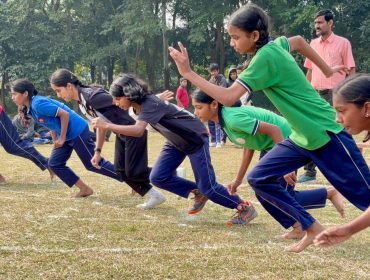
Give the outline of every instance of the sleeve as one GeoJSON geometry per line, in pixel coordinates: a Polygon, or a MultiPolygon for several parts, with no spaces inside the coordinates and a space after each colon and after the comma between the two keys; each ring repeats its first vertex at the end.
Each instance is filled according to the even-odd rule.
{"type": "Polygon", "coordinates": [[[344,48],[343,59],[343,64],[348,68],[353,68],[355,67],[355,63],[352,52],[352,48],[350,42],[347,40],[345,40],[344,48]]]}
{"type": "Polygon", "coordinates": [[[291,51],[291,50],[288,38],[284,36],[281,36],[277,38],[274,41],[276,44],[290,53],[291,51]]]}
{"type": "Polygon", "coordinates": [[[167,101],[162,101],[157,98],[147,98],[141,105],[141,110],[138,116],[138,120],[144,121],[150,124],[154,125],[158,123],[162,118],[165,114],[165,106],[169,106],[167,101]]]}
{"type": "Polygon", "coordinates": [[[111,95],[106,92],[105,90],[101,89],[96,89],[88,96],[86,100],[88,105],[97,110],[111,106],[113,104],[113,100],[111,95]]]}
{"type": "Polygon", "coordinates": [[[40,115],[51,117],[57,117],[58,111],[60,107],[55,103],[50,100],[46,99],[39,99],[41,100],[34,101],[32,104],[33,109],[40,115]]]}
{"type": "Polygon", "coordinates": [[[263,90],[272,87],[276,83],[279,76],[277,70],[277,66],[273,58],[270,58],[270,54],[265,52],[264,53],[262,48],[255,56],[251,61],[249,65],[239,76],[236,81],[238,83],[245,87],[247,91],[252,92],[263,90]]]}
{"type": "Polygon", "coordinates": [[[243,132],[251,135],[255,135],[258,129],[258,128],[260,121],[252,117],[251,117],[247,114],[241,112],[239,113],[234,113],[232,117],[230,116],[227,121],[228,125],[232,130],[237,131],[243,132]]]}

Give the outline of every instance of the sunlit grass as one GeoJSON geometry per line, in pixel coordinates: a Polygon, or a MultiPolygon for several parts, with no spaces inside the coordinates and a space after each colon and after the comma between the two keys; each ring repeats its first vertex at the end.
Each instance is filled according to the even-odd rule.
{"type": "MultiPolygon", "coordinates": [[[[259,215],[251,224],[245,227],[226,228],[225,223],[234,212],[209,202],[199,216],[186,216],[187,201],[165,192],[168,201],[156,209],[149,211],[138,210],[134,207],[143,201],[142,197],[130,195],[131,191],[126,185],[85,170],[75,154],[68,163],[95,191],[94,196],[86,199],[74,199],[70,196],[77,192],[76,188],[68,189],[59,179],[51,185],[47,172],[42,172],[30,162],[10,155],[0,148],[0,173],[6,177],[7,184],[0,186],[0,279],[281,279],[369,279],[370,243],[370,231],[362,232],[343,245],[325,250],[311,247],[300,254],[285,253],[284,248],[292,242],[279,240],[275,237],[285,231],[258,205],[250,186],[242,185],[240,195],[255,202],[259,215]]],[[[230,182],[236,174],[242,150],[228,144],[220,149],[212,148],[212,159],[219,182],[226,183],[230,182]]],[[[341,218],[329,202],[326,208],[310,212],[326,226],[343,223],[358,215],[359,211],[346,202],[346,219],[341,218]]],[[[160,134],[150,133],[149,159],[152,166],[164,142],[160,134]]],[[[107,159],[113,160],[113,142],[107,142],[103,152],[107,159]]],[[[36,146],[43,155],[49,155],[51,146],[36,146]]],[[[188,160],[184,164],[188,178],[193,178],[188,160]]],[[[317,184],[328,184],[320,174],[317,184]]],[[[369,150],[364,154],[369,163],[369,150]]],[[[298,186],[303,189],[308,187],[298,186]]]]}

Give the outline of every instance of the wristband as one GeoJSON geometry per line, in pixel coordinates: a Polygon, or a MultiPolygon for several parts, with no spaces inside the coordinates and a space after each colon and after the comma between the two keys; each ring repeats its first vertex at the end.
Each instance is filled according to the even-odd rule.
{"type": "Polygon", "coordinates": [[[94,149],[95,152],[100,153],[102,152],[101,148],[98,148],[98,147],[94,149]]]}

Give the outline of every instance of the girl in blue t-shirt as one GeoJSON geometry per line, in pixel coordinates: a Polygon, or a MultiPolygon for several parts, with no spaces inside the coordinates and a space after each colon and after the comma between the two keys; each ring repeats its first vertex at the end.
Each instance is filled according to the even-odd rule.
{"type": "MultiPolygon", "coordinates": [[[[365,142],[369,141],[370,122],[370,74],[356,74],[346,79],[335,88],[333,92],[333,105],[336,111],[336,120],[344,126],[350,134],[355,135],[365,131],[367,135],[363,141],[365,142]]],[[[317,235],[314,241],[315,245],[325,247],[341,243],[345,241],[358,232],[367,228],[370,227],[370,206],[367,210],[354,220],[344,225],[330,228],[317,235]]]]}
{"type": "Polygon", "coordinates": [[[86,197],[93,194],[93,190],[74,173],[66,164],[71,155],[74,150],[83,163],[86,169],[115,179],[121,181],[119,177],[114,171],[113,165],[109,162],[102,159],[100,169],[93,167],[90,161],[94,153],[95,145],[90,135],[87,122],[76,113],[64,104],[53,99],[42,96],[38,96],[38,93],[33,84],[29,81],[25,79],[20,79],[13,82],[11,87],[12,95],[12,100],[18,105],[26,106],[29,114],[33,117],[35,121],[49,128],[54,142],[54,147],[48,162],[51,169],[60,179],[70,187],[75,185],[80,189],[75,197],[86,197]]]}
{"type": "MultiPolygon", "coordinates": [[[[332,185],[346,198],[359,209],[364,210],[370,205],[370,170],[351,136],[341,127],[335,123],[334,112],[330,105],[321,99],[294,60],[287,52],[292,47],[284,37],[275,42],[271,41],[268,30],[268,16],[261,8],[253,4],[247,4],[239,9],[231,16],[228,27],[228,32],[231,38],[230,44],[239,54],[250,54],[254,55],[248,68],[242,72],[235,83],[229,88],[222,88],[208,82],[191,70],[187,50],[183,45],[179,42],[180,52],[170,46],[169,51],[171,56],[175,61],[181,75],[208,94],[224,105],[231,105],[247,92],[258,91],[262,90],[286,119],[290,125],[293,131],[290,137],[277,145],[260,161],[248,175],[248,181],[256,193],[294,224],[298,222],[306,232],[305,236],[298,242],[288,247],[288,251],[295,252],[300,252],[313,243],[315,236],[324,230],[323,226],[308,213],[278,182],[278,178],[295,170],[309,162],[313,161],[332,185]]],[[[319,66],[325,65],[318,55],[308,45],[305,41],[301,39],[302,54],[319,66]]],[[[333,72],[327,65],[323,72],[329,77],[333,72]]]]}
{"type": "Polygon", "coordinates": [[[201,211],[208,199],[218,204],[231,209],[237,209],[237,215],[229,221],[227,225],[242,224],[247,224],[258,215],[251,203],[243,200],[237,195],[230,195],[225,187],[217,182],[210,157],[208,135],[206,128],[195,116],[186,110],[166,101],[161,100],[153,94],[146,83],[130,74],[123,74],[114,81],[110,89],[115,105],[125,110],[132,107],[138,115],[138,119],[134,125],[118,125],[107,122],[100,118],[94,119],[91,124],[97,128],[108,129],[119,134],[136,137],[143,135],[148,124],[165,137],[167,141],[162,150],[150,174],[150,181],[155,185],[187,199],[190,193],[194,193],[194,202],[189,206],[188,214],[195,214],[201,211]],[[185,157],[189,157],[196,183],[180,177],[174,172],[183,161],[185,157]]]}
{"type": "MultiPolygon", "coordinates": [[[[231,108],[226,108],[211,97],[198,89],[192,95],[192,103],[195,110],[195,115],[203,122],[211,120],[220,125],[224,132],[235,145],[244,147],[242,159],[236,178],[228,184],[228,189],[231,194],[235,194],[238,188],[241,184],[252,160],[255,150],[260,151],[260,160],[276,144],[288,137],[291,131],[285,119],[268,110],[251,106],[246,106],[231,108]],[[253,131],[245,127],[242,122],[248,122],[253,129],[253,131]],[[234,116],[238,120],[233,119],[234,116]]],[[[330,200],[343,218],[344,216],[344,207],[342,199],[338,191],[332,187],[324,188],[318,188],[310,190],[296,191],[294,190],[296,179],[296,172],[292,172],[279,180],[280,184],[306,209],[315,209],[325,207],[326,198],[330,200]]],[[[294,239],[303,237],[304,234],[299,223],[291,224],[289,219],[285,221],[284,216],[275,218],[285,227],[292,227],[293,231],[283,234],[281,237],[285,239],[294,239]]],[[[259,196],[257,197],[263,207],[273,216],[282,214],[278,212],[259,196]]]]}

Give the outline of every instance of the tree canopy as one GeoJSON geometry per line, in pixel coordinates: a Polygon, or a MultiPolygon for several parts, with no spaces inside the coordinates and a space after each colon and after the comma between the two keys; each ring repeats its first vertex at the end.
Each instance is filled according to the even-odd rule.
{"type": "MultiPolygon", "coordinates": [[[[129,72],[134,73],[147,80],[153,89],[174,88],[178,85],[178,72],[172,60],[168,58],[167,47],[181,41],[187,46],[193,67],[201,74],[206,75],[208,66],[211,62],[218,62],[222,71],[231,65],[237,65],[246,59],[236,54],[229,46],[229,39],[226,29],[227,17],[240,7],[250,1],[189,0],[12,0],[0,0],[0,56],[1,102],[7,104],[9,80],[26,77],[31,80],[46,94],[51,94],[48,79],[52,72],[61,67],[67,68],[75,72],[88,83],[98,83],[107,87],[118,72],[129,72]]],[[[331,8],[335,14],[335,33],[351,40],[358,71],[370,72],[370,51],[368,47],[370,38],[370,13],[370,1],[354,0],[337,1],[333,0],[325,1],[271,0],[269,1],[251,1],[266,9],[271,19],[271,36],[286,35],[302,35],[308,40],[312,39],[314,14],[322,8],[331,8]]]]}

